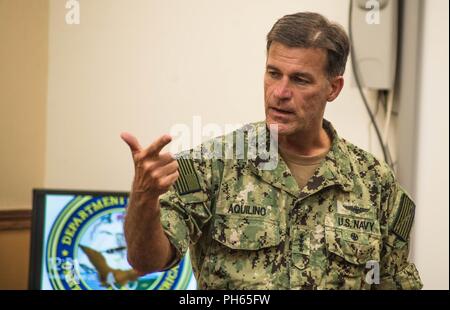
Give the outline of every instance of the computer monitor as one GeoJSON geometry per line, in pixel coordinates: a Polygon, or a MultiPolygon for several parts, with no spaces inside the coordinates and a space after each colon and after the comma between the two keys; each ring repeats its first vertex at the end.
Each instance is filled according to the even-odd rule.
{"type": "Polygon", "coordinates": [[[29,288],[47,290],[155,290],[196,289],[196,284],[189,258],[189,253],[182,259],[179,265],[165,272],[160,272],[139,276],[127,262],[126,245],[123,230],[123,225],[125,210],[128,200],[128,192],[105,192],[91,191],[35,189],[33,193],[33,205],[29,273],[29,288]]]}

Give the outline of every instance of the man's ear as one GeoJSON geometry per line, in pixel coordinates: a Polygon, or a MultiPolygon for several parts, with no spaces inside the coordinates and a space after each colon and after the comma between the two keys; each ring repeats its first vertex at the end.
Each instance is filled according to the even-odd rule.
{"type": "Polygon", "coordinates": [[[330,82],[330,92],[327,98],[327,101],[330,102],[336,99],[339,94],[341,91],[344,85],[344,80],[343,76],[338,76],[331,78],[329,82],[330,82]]]}

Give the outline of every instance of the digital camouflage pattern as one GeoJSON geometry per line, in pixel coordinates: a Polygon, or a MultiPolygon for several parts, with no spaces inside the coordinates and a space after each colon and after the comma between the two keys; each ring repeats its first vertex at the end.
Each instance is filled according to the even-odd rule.
{"type": "MultiPolygon", "coordinates": [[[[173,265],[190,249],[192,264],[199,288],[204,289],[420,289],[422,284],[414,264],[408,262],[408,238],[414,212],[413,205],[405,192],[396,181],[389,167],[366,152],[338,137],[330,123],[324,120],[324,126],[333,141],[327,156],[303,189],[299,189],[286,164],[281,157],[275,170],[258,170],[259,157],[252,159],[199,159],[201,151],[209,151],[219,141],[224,149],[233,147],[225,144],[228,136],[223,136],[207,142],[195,149],[181,155],[190,155],[201,187],[197,191],[182,194],[173,188],[160,198],[162,224],[169,239],[177,251],[178,260],[173,265]],[[380,284],[370,284],[365,280],[367,272],[366,265],[370,261],[379,262],[380,284]]],[[[265,129],[265,121],[247,125],[238,130],[265,129]]]]}

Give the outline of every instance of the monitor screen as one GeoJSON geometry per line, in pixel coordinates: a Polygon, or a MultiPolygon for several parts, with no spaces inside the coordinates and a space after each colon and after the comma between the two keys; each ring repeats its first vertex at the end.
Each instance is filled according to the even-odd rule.
{"type": "Polygon", "coordinates": [[[196,289],[196,284],[189,258],[189,253],[182,259],[178,266],[164,272],[157,272],[141,276],[127,263],[126,245],[123,230],[123,225],[125,210],[128,200],[128,194],[123,192],[67,191],[57,190],[33,190],[33,208],[31,241],[29,285],[30,289],[54,290],[153,290],[196,289]]]}

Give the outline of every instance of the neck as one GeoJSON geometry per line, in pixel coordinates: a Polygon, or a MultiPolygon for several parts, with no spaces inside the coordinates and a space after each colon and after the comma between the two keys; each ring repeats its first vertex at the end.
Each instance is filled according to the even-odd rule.
{"type": "Polygon", "coordinates": [[[330,138],[327,133],[322,127],[322,122],[315,127],[296,132],[290,135],[280,136],[278,141],[280,148],[305,156],[312,156],[320,154],[324,152],[330,148],[331,142],[330,138]]]}

